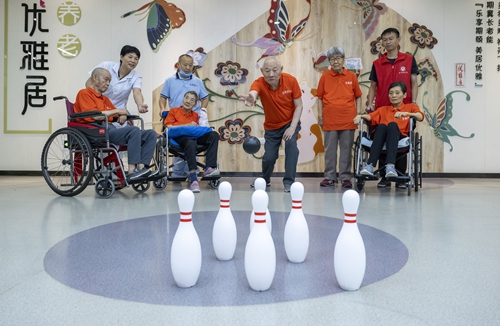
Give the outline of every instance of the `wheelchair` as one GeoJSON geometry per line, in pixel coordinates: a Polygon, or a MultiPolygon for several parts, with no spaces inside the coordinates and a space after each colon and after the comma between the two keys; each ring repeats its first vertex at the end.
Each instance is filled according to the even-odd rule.
{"type": "MultiPolygon", "coordinates": [[[[156,189],[164,189],[167,183],[166,172],[153,156],[153,164],[149,166],[155,171],[149,176],[132,180],[127,180],[124,167],[120,157],[119,152],[126,150],[126,146],[115,146],[109,142],[108,127],[108,119],[104,119],[101,127],[90,124],[78,123],[75,119],[102,116],[106,116],[99,111],[84,112],[75,114],[73,104],[64,96],[53,97],[54,101],[65,100],[67,115],[67,127],[59,129],[51,135],[44,146],[41,157],[41,166],[43,177],[51,189],[60,196],[75,196],[84,191],[89,184],[94,186],[96,194],[102,198],[110,198],[116,190],[131,185],[134,190],[140,193],[147,191],[152,181],[156,189]]],[[[128,116],[129,121],[139,120],[141,124],[141,129],[145,128],[143,121],[139,116],[128,116]]]]}
{"type": "MultiPolygon", "coordinates": [[[[403,159],[408,155],[408,173],[397,170],[398,177],[388,177],[387,180],[393,182],[406,184],[407,192],[409,197],[413,188],[416,193],[422,186],[422,137],[415,131],[416,123],[416,118],[410,118],[410,130],[408,136],[399,141],[396,158],[396,162],[403,159]]],[[[386,166],[380,166],[374,172],[374,176],[364,175],[360,174],[363,166],[367,164],[372,141],[370,138],[370,125],[365,119],[361,119],[358,129],[359,133],[354,143],[353,165],[355,170],[354,177],[354,188],[360,193],[363,189],[366,181],[373,180],[378,180],[377,174],[386,166]]],[[[385,146],[382,151],[382,155],[386,155],[385,146]]]]}
{"type": "MultiPolygon", "coordinates": [[[[173,167],[177,164],[186,162],[186,158],[182,148],[168,136],[168,128],[164,127],[162,136],[160,136],[157,142],[155,154],[159,165],[161,165],[163,170],[167,172],[167,181],[179,182],[183,182],[187,180],[187,176],[177,177],[173,175],[173,167]],[[183,160],[176,163],[169,163],[170,159],[176,157],[182,159],[183,160]]],[[[216,176],[203,177],[198,181],[207,181],[210,186],[215,189],[220,185],[220,175],[216,176]]],[[[208,147],[207,145],[197,145],[196,152],[196,156],[199,158],[204,157],[204,154],[208,147]]],[[[206,166],[205,164],[201,163],[197,159],[197,165],[201,170],[205,170],[206,166]]],[[[162,123],[168,114],[167,110],[162,113],[162,123]]]]}

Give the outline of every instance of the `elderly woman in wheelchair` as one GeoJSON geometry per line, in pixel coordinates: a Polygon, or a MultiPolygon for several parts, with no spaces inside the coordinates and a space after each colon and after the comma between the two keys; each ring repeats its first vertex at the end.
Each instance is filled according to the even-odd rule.
{"type": "Polygon", "coordinates": [[[394,178],[399,176],[395,168],[395,164],[399,140],[408,136],[410,129],[410,119],[414,118],[418,121],[422,121],[424,117],[423,113],[416,104],[404,104],[403,101],[407,94],[407,87],[404,82],[399,81],[392,83],[389,87],[389,96],[391,105],[380,107],[375,111],[371,113],[358,115],[353,120],[355,124],[359,124],[361,119],[368,121],[375,129],[372,134],[373,143],[370,148],[370,154],[366,165],[359,174],[369,176],[374,176],[374,168],[381,154],[384,144],[386,145],[386,164],[385,168],[386,174],[386,178],[394,178]]]}
{"type": "Polygon", "coordinates": [[[168,128],[168,137],[176,143],[177,143],[184,153],[189,170],[190,189],[196,193],[200,192],[200,189],[196,173],[197,164],[196,157],[198,144],[206,146],[205,153],[205,169],[203,174],[203,178],[215,177],[220,175],[217,165],[217,156],[219,135],[209,127],[199,126],[199,115],[192,110],[198,100],[197,92],[189,91],[185,93],[182,106],[177,108],[172,108],[169,112],[164,121],[164,126],[168,128]]]}

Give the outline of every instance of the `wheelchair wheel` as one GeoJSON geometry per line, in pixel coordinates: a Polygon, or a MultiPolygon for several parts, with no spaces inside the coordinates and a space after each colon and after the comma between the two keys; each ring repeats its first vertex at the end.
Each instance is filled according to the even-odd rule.
{"type": "Polygon", "coordinates": [[[143,181],[141,182],[132,184],[132,188],[137,192],[139,193],[143,193],[147,191],[150,187],[150,182],[148,181],[143,181]]]}
{"type": "Polygon", "coordinates": [[[160,190],[162,190],[166,188],[168,181],[167,177],[164,177],[153,181],[153,185],[155,189],[160,190]]]}
{"type": "Polygon", "coordinates": [[[98,180],[97,181],[95,185],[95,191],[98,195],[100,197],[105,199],[109,198],[114,194],[115,190],[115,186],[111,179],[109,178],[102,178],[98,180]]]}
{"type": "Polygon", "coordinates": [[[68,128],[64,128],[57,131],[49,137],[43,149],[41,159],[41,166],[43,177],[51,189],[56,193],[62,196],[74,196],[79,194],[86,188],[92,177],[93,173],[93,156],[90,144],[86,137],[80,132],[76,130],[68,128]]]}
{"type": "Polygon", "coordinates": [[[214,179],[216,180],[211,180],[208,182],[210,186],[214,189],[216,189],[219,185],[221,183],[220,179],[214,179]]]}

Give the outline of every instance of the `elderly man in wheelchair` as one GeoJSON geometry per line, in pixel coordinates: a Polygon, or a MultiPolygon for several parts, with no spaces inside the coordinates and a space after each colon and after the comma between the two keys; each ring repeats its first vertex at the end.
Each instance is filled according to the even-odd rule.
{"type": "Polygon", "coordinates": [[[182,106],[177,108],[172,108],[168,113],[164,121],[164,126],[167,128],[168,136],[173,142],[177,143],[184,153],[189,170],[190,189],[195,193],[199,193],[200,189],[196,173],[197,164],[196,157],[197,149],[198,145],[203,145],[206,147],[205,152],[205,169],[203,174],[203,178],[212,178],[220,176],[220,172],[217,166],[217,156],[219,135],[209,127],[199,126],[199,115],[192,110],[195,106],[198,100],[197,92],[189,91],[185,93],[182,106]]]}
{"type": "MultiPolygon", "coordinates": [[[[423,113],[416,104],[404,104],[403,101],[407,94],[407,87],[404,82],[399,81],[392,83],[389,87],[389,95],[391,106],[384,106],[371,113],[358,115],[353,120],[354,124],[359,124],[361,119],[368,121],[375,129],[372,134],[372,138],[373,142],[370,148],[370,154],[365,167],[361,170],[360,174],[367,176],[374,177],[374,167],[379,159],[385,143],[386,149],[386,164],[385,168],[386,174],[386,179],[399,177],[395,167],[399,139],[407,138],[410,131],[410,119],[414,118],[418,121],[422,121],[424,117],[423,113]]],[[[400,171],[401,174],[406,171],[400,171]]]]}
{"type": "MultiPolygon", "coordinates": [[[[130,125],[123,128],[117,128],[110,124],[109,126],[109,141],[116,145],[127,145],[128,157],[128,180],[135,180],[139,178],[147,177],[151,172],[148,167],[151,162],[155,148],[157,135],[154,130],[141,130],[140,128],[130,125]]],[[[118,123],[123,124],[127,123],[127,109],[115,108],[111,102],[106,96],[102,95],[108,88],[111,78],[110,72],[103,68],[95,68],[91,75],[91,84],[88,88],[80,90],[76,98],[74,109],[75,113],[94,111],[100,111],[101,114],[89,117],[78,119],[77,122],[83,123],[87,123],[101,126],[103,120],[107,118],[109,122],[116,117],[118,123]]]]}

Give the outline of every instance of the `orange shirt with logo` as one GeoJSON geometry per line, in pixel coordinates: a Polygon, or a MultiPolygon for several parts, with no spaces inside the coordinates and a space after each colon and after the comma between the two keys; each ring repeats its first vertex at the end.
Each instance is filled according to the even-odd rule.
{"type": "Polygon", "coordinates": [[[356,99],[362,95],[356,75],[353,72],[343,68],[343,71],[339,74],[332,70],[323,73],[319,81],[316,96],[323,101],[323,130],[327,131],[340,130],[348,130],[357,129],[357,126],[352,122],[357,113],[356,108],[356,99]]]}
{"type": "MultiPolygon", "coordinates": [[[[88,88],[80,90],[77,95],[74,105],[74,109],[75,113],[98,110],[102,112],[109,110],[114,110],[115,108],[109,99],[105,96],[96,92],[93,88],[89,87],[88,88]]],[[[97,121],[92,118],[84,118],[82,119],[77,119],[76,122],[81,123],[91,123],[97,121]]],[[[112,121],[113,117],[108,117],[108,121],[112,121]]]]}
{"type": "Polygon", "coordinates": [[[277,89],[273,90],[263,77],[259,78],[252,83],[250,90],[257,91],[264,109],[265,116],[264,127],[265,130],[275,130],[281,128],[292,121],[295,110],[294,98],[295,99],[301,98],[302,92],[295,77],[286,73],[282,73],[280,77],[279,85],[277,89]]]}
{"type": "Polygon", "coordinates": [[[188,113],[185,112],[182,107],[177,107],[179,108],[172,108],[169,112],[167,116],[164,121],[164,126],[171,125],[176,126],[185,125],[191,122],[196,122],[197,124],[199,118],[197,113],[193,111],[192,110],[188,113]]]}
{"type": "Polygon", "coordinates": [[[374,125],[384,124],[386,125],[391,122],[396,122],[400,131],[404,136],[408,136],[410,125],[410,117],[406,116],[399,118],[395,118],[394,116],[396,112],[420,113],[423,118],[417,121],[422,121],[424,117],[423,113],[416,104],[411,103],[409,104],[401,104],[397,109],[392,106],[384,106],[377,108],[377,110],[369,114],[371,118],[371,124],[374,125]]]}

